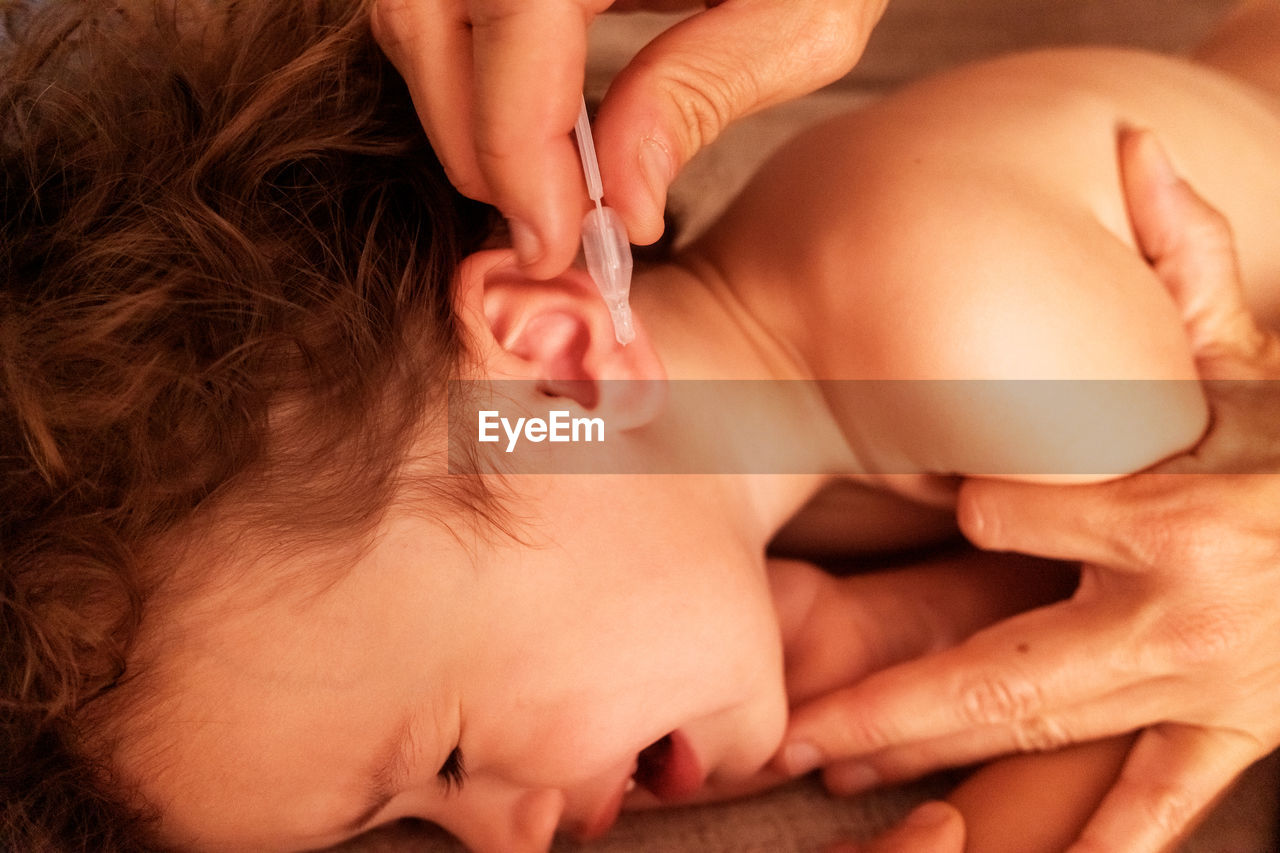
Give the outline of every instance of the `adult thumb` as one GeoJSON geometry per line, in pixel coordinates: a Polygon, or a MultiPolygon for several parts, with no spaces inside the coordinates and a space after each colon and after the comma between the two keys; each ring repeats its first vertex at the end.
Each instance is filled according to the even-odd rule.
{"type": "Polygon", "coordinates": [[[593,125],[607,201],[621,214],[633,242],[643,244],[655,241],[662,233],[662,214],[669,185],[689,158],[716,138],[729,123],[756,110],[805,94],[840,77],[855,64],[888,0],[726,0],[675,24],[644,47],[613,81],[593,125]]]}
{"type": "MultiPolygon", "coordinates": [[[[1176,303],[1202,370],[1224,355],[1253,359],[1266,347],[1267,337],[1255,322],[1246,304],[1230,223],[1175,172],[1166,152],[1151,131],[1125,128],[1119,138],[1121,174],[1135,237],[1176,303]]],[[[1204,378],[1215,378],[1210,369],[1204,378]]]]}

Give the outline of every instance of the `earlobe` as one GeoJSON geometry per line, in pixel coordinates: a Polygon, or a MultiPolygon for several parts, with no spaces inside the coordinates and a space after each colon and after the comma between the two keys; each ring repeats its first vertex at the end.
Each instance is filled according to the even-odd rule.
{"type": "Polygon", "coordinates": [[[480,374],[489,380],[527,380],[529,392],[545,397],[571,401],[585,411],[608,417],[616,429],[631,429],[652,421],[666,401],[666,372],[643,326],[643,318],[636,318],[636,338],[625,347],[617,342],[608,310],[586,271],[573,268],[550,280],[534,280],[521,273],[511,250],[488,250],[469,256],[460,267],[455,285],[455,303],[470,336],[480,374]]]}

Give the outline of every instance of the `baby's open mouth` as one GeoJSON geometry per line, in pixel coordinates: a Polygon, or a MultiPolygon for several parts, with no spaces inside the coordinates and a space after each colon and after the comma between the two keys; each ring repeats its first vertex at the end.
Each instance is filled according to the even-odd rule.
{"type": "Polygon", "coordinates": [[[669,733],[640,752],[637,758],[637,768],[632,777],[638,786],[647,790],[663,802],[679,801],[689,797],[701,787],[703,780],[701,767],[689,741],[679,730],[669,733]]]}

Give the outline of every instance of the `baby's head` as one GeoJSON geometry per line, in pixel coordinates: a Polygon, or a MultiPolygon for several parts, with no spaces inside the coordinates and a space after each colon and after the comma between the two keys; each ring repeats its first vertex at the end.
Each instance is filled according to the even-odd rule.
{"type": "Polygon", "coordinates": [[[607,824],[639,752],[672,731],[686,756],[656,786],[689,784],[688,775],[746,773],[766,759],[779,738],[783,711],[777,634],[754,534],[722,522],[740,498],[715,478],[516,477],[494,498],[485,477],[447,474],[442,463],[446,383],[488,365],[503,375],[535,374],[570,351],[625,378],[652,368],[644,338],[625,353],[614,350],[607,311],[580,277],[549,284],[523,282],[492,239],[492,211],[455,193],[426,142],[402,84],[374,45],[358,2],[233,3],[213,19],[169,3],[10,4],[0,69],[0,174],[4,183],[0,325],[0,725],[0,847],[126,849],[160,842],[231,850],[319,847],[402,815],[434,819],[479,849],[540,848],[557,825],[587,832],[607,824]],[[469,778],[450,791],[461,758],[469,778]]]}

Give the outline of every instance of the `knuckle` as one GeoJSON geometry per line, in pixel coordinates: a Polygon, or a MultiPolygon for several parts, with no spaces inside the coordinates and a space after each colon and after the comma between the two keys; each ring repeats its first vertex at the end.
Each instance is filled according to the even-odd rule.
{"type": "Polygon", "coordinates": [[[875,751],[891,746],[895,741],[892,732],[871,715],[857,714],[843,714],[837,727],[833,729],[834,743],[839,744],[841,753],[851,755],[875,751]]]}
{"type": "Polygon", "coordinates": [[[485,181],[478,179],[462,179],[452,182],[459,193],[468,198],[485,203],[492,204],[494,200],[485,181]]]}
{"type": "Polygon", "coordinates": [[[1124,551],[1122,559],[1130,567],[1144,571],[1155,569],[1168,564],[1168,557],[1175,542],[1175,535],[1179,530],[1168,517],[1153,520],[1148,523],[1134,526],[1130,536],[1123,538],[1117,543],[1124,551]]]}
{"type": "Polygon", "coordinates": [[[540,3],[531,3],[526,0],[471,0],[465,4],[468,17],[475,29],[495,25],[504,25],[521,18],[535,19],[544,15],[544,9],[540,3]]]}
{"type": "Polygon", "coordinates": [[[1125,560],[1133,567],[1151,571],[1176,572],[1181,575],[1212,567],[1221,556],[1221,542],[1217,538],[1222,520],[1219,515],[1198,501],[1189,501],[1177,506],[1167,506],[1160,513],[1150,515],[1143,523],[1130,526],[1131,534],[1120,541],[1126,549],[1125,560]]]}
{"type": "Polygon", "coordinates": [[[485,170],[497,169],[502,170],[517,166],[528,159],[528,149],[510,136],[505,134],[494,134],[478,130],[474,140],[474,147],[477,163],[485,170]]]}
{"type": "Polygon", "coordinates": [[[457,191],[468,198],[487,203],[493,203],[493,195],[488,184],[480,174],[473,169],[450,162],[442,162],[446,176],[457,191]]]}
{"type": "Polygon", "coordinates": [[[1237,547],[1241,542],[1241,520],[1228,514],[1222,502],[1215,501],[1209,504],[1199,504],[1189,508],[1175,523],[1184,533],[1171,536],[1168,552],[1169,565],[1185,575],[1203,575],[1207,580],[1219,574],[1225,559],[1234,559],[1237,547]]]}
{"type": "Polygon", "coordinates": [[[1233,607],[1204,606],[1199,608],[1167,617],[1160,633],[1161,646],[1164,650],[1167,664],[1177,671],[1195,670],[1218,665],[1236,658],[1245,643],[1247,630],[1244,626],[1247,621],[1233,607]]]}
{"type": "Polygon", "coordinates": [[[748,76],[714,69],[685,66],[677,69],[660,83],[661,97],[671,106],[676,122],[676,132],[681,134],[685,158],[714,141],[739,112],[737,105],[755,103],[755,88],[748,76]]]}
{"type": "Polygon", "coordinates": [[[373,0],[370,9],[370,24],[374,36],[384,49],[392,48],[405,40],[410,34],[409,18],[411,13],[408,0],[373,0]]]}
{"type": "Polygon", "coordinates": [[[1073,742],[1067,730],[1054,720],[1044,716],[1035,716],[1015,726],[1013,732],[1016,748],[1021,752],[1051,752],[1069,745],[1073,742]]]}
{"type": "Polygon", "coordinates": [[[974,725],[1003,725],[1028,720],[1037,715],[1042,705],[1041,695],[1036,685],[1027,679],[992,676],[985,676],[969,684],[962,690],[959,708],[967,723],[974,725]]]}
{"type": "Polygon", "coordinates": [[[1139,807],[1150,823],[1163,837],[1170,838],[1176,837],[1194,818],[1199,810],[1199,801],[1184,786],[1166,785],[1154,788],[1143,800],[1139,807]]]}
{"type": "Polygon", "coordinates": [[[866,34],[861,30],[865,25],[852,7],[858,4],[824,4],[810,9],[789,33],[779,33],[789,49],[778,52],[779,59],[789,62],[788,71],[795,77],[803,77],[814,87],[833,81],[849,70],[857,62],[866,34]]]}
{"type": "Polygon", "coordinates": [[[711,73],[703,72],[699,79],[671,79],[667,84],[664,94],[675,110],[678,120],[678,128],[685,138],[685,150],[690,152],[702,149],[714,141],[733,118],[732,100],[726,88],[722,88],[711,73]]]}

